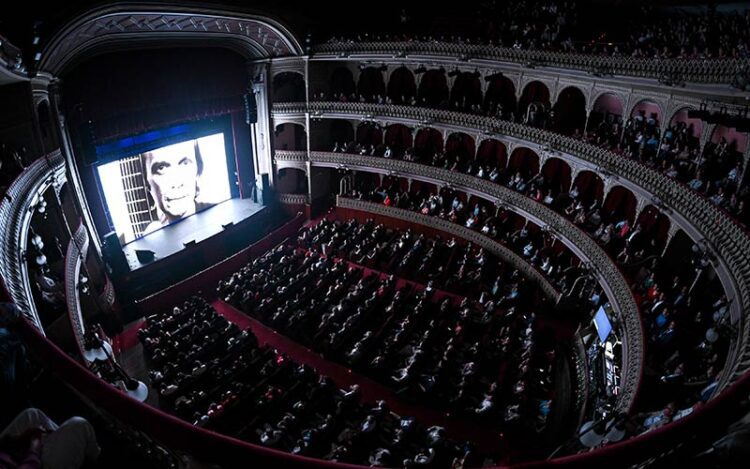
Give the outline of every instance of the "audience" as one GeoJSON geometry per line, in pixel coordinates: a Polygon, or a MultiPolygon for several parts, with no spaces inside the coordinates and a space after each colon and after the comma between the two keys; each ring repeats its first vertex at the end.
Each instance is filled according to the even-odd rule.
{"type": "MultiPolygon", "coordinates": [[[[356,464],[407,467],[421,467],[431,461],[429,467],[450,468],[455,461],[473,460],[471,446],[455,444],[434,427],[423,429],[410,417],[402,417],[388,410],[387,405],[381,401],[373,405],[363,402],[358,385],[345,389],[338,389],[328,377],[318,375],[311,367],[296,364],[284,355],[259,345],[253,334],[229,323],[201,299],[192,298],[169,314],[149,316],[147,325],[139,331],[139,337],[152,361],[151,382],[158,390],[162,406],[199,426],[230,434],[264,446],[306,456],[356,464]]],[[[283,248],[267,253],[268,257],[278,261],[291,254],[283,248]]],[[[271,263],[266,265],[272,270],[282,270],[271,263]]]]}

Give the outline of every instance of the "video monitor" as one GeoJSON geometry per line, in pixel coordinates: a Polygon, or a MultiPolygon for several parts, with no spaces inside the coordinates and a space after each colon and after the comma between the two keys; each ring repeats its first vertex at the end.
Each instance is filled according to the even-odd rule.
{"type": "Polygon", "coordinates": [[[605,343],[608,338],[613,328],[605,309],[603,305],[598,310],[595,315],[593,320],[601,343],[605,343]]]}
{"type": "Polygon", "coordinates": [[[125,244],[179,221],[219,203],[232,198],[232,187],[230,180],[224,133],[218,132],[212,134],[168,144],[97,166],[100,186],[112,224],[121,242],[125,244]]]}

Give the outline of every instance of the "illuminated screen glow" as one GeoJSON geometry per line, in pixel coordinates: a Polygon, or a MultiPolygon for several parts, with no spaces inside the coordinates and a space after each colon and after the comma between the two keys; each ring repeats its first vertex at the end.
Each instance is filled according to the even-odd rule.
{"type": "Polygon", "coordinates": [[[229,179],[224,137],[223,132],[166,146],[98,166],[97,170],[105,200],[115,230],[122,244],[128,243],[232,197],[229,179]]]}

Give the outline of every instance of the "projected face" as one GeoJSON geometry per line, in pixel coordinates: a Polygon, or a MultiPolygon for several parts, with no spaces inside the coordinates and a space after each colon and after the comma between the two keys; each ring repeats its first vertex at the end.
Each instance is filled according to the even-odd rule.
{"type": "Polygon", "coordinates": [[[144,154],[144,163],[149,190],[158,210],[159,219],[162,224],[167,224],[195,213],[198,178],[200,174],[199,153],[193,141],[189,141],[152,151],[144,154]]]}
{"type": "Polygon", "coordinates": [[[98,166],[101,190],[103,191],[113,226],[123,243],[127,243],[231,198],[232,194],[229,177],[228,161],[223,132],[179,143],[160,147],[150,151],[126,157],[98,166]]]}

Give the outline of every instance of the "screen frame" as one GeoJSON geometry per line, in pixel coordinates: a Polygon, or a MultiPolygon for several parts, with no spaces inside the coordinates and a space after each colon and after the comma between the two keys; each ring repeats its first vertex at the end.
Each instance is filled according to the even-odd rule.
{"type": "MultiPolygon", "coordinates": [[[[185,122],[144,132],[133,134],[129,136],[104,142],[96,147],[98,161],[91,168],[97,191],[107,224],[108,232],[116,231],[110,209],[108,205],[99,173],[99,167],[119,160],[163,147],[220,133],[223,134],[224,146],[230,195],[229,200],[240,197],[238,173],[231,116],[227,115],[199,121],[185,122]]],[[[142,236],[122,244],[124,246],[143,238],[142,236]]],[[[190,217],[186,217],[167,226],[175,225],[190,217]]],[[[212,207],[208,207],[190,216],[203,212],[212,207]]]]}

